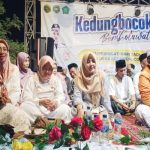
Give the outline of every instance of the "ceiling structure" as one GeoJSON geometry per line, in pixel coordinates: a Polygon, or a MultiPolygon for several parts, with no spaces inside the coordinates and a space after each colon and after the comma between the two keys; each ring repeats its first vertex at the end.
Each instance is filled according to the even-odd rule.
{"type": "MultiPolygon", "coordinates": [[[[25,24],[24,31],[24,39],[25,49],[29,49],[29,43],[31,39],[36,39],[36,14],[37,0],[25,0],[25,15],[24,26],[25,24]]],[[[89,3],[89,2],[92,3],[107,4],[111,4],[132,5],[138,6],[145,5],[150,5],[150,0],[65,0],[68,2],[72,2],[76,1],[74,2],[89,3]]],[[[48,1],[52,1],[54,0],[50,0],[48,1]]],[[[61,1],[63,0],[59,0],[61,1]]]]}

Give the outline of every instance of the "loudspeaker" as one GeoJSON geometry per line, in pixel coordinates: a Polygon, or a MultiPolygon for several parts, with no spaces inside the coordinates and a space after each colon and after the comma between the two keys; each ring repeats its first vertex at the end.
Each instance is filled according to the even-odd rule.
{"type": "Polygon", "coordinates": [[[46,55],[46,50],[45,52],[46,46],[46,38],[39,38],[37,39],[31,39],[29,43],[29,47],[30,45],[29,49],[30,61],[31,61],[30,65],[32,70],[36,72],[37,71],[37,67],[39,62],[39,59],[44,55],[46,55]]]}
{"type": "Polygon", "coordinates": [[[36,72],[37,70],[37,62],[38,64],[37,58],[38,54],[37,56],[38,44],[38,39],[31,39],[29,42],[29,49],[30,63],[30,67],[32,71],[36,72]]]}
{"type": "Polygon", "coordinates": [[[48,55],[52,57],[53,59],[53,57],[54,53],[53,55],[54,49],[54,39],[50,37],[48,37],[47,40],[46,53],[48,55]]]}
{"type": "Polygon", "coordinates": [[[51,56],[53,59],[54,43],[54,39],[49,37],[47,38],[44,37],[36,39],[31,39],[29,42],[29,51],[30,59],[31,63],[30,64],[32,70],[36,72],[37,70],[39,61],[42,56],[47,55],[51,56]]]}

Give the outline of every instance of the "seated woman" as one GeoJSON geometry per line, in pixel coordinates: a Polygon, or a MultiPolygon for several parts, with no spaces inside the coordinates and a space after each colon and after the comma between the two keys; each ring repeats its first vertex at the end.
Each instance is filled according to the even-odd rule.
{"type": "Polygon", "coordinates": [[[21,104],[22,100],[22,94],[24,90],[24,86],[27,81],[27,80],[33,73],[29,67],[29,55],[27,53],[23,52],[19,52],[17,55],[16,63],[19,69],[20,73],[20,80],[21,92],[19,104],[21,104]]]}
{"type": "Polygon", "coordinates": [[[54,63],[53,59],[49,56],[43,56],[40,60],[39,65],[38,72],[34,74],[34,75],[30,77],[25,86],[24,91],[22,98],[23,98],[23,103],[21,104],[21,108],[27,113],[32,124],[33,123],[34,123],[38,117],[55,118],[64,120],[66,123],[69,122],[72,117],[70,107],[64,104],[63,103],[65,98],[63,93],[63,89],[61,83],[53,73],[53,67],[54,63]]]}
{"type": "Polygon", "coordinates": [[[29,75],[30,77],[33,73],[29,67],[29,63],[30,65],[29,60],[29,55],[27,53],[23,52],[19,52],[17,55],[17,59],[16,63],[19,69],[20,73],[20,80],[21,84],[20,82],[21,85],[21,89],[23,89],[24,85],[29,77],[29,75]]]}
{"type": "Polygon", "coordinates": [[[14,128],[15,132],[20,131],[29,131],[30,127],[30,123],[25,112],[24,112],[17,107],[15,106],[19,100],[21,90],[20,89],[20,83],[19,72],[18,67],[14,65],[10,62],[9,51],[9,46],[7,42],[5,40],[1,39],[0,40],[0,123],[1,125],[8,124],[15,127],[14,128]]]}
{"type": "Polygon", "coordinates": [[[95,53],[87,52],[83,57],[81,67],[79,73],[75,78],[74,80],[75,84],[73,97],[75,105],[77,105],[78,116],[82,115],[84,113],[80,112],[82,111],[80,103],[83,105],[84,111],[88,110],[87,109],[87,107],[90,107],[92,109],[99,108],[100,105],[103,105],[107,109],[109,114],[113,116],[113,112],[111,106],[109,95],[106,94],[105,90],[107,87],[107,82],[106,77],[103,72],[99,70],[97,65],[95,53]]]}

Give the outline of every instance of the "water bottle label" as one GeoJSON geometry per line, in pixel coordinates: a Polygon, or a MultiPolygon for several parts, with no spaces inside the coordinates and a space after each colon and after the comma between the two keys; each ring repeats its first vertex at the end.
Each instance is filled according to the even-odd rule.
{"type": "Polygon", "coordinates": [[[121,125],[122,124],[122,120],[119,118],[115,118],[114,122],[116,123],[114,124],[118,124],[121,125]]]}
{"type": "Polygon", "coordinates": [[[102,133],[105,133],[109,131],[109,125],[104,125],[101,130],[102,133]]]}

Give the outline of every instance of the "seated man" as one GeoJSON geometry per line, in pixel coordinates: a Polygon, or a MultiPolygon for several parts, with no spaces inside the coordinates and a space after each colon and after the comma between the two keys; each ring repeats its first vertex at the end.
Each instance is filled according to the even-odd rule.
{"type": "Polygon", "coordinates": [[[54,62],[50,56],[44,56],[40,59],[38,72],[29,78],[25,86],[24,92],[22,98],[23,98],[23,102],[20,107],[27,113],[31,123],[34,123],[38,117],[42,117],[60,119],[64,120],[66,123],[70,122],[71,118],[72,118],[71,111],[70,107],[65,104],[64,103],[65,98],[62,85],[60,81],[53,73],[53,70],[54,62]]]}
{"type": "Polygon", "coordinates": [[[110,81],[109,90],[109,94],[111,98],[111,102],[112,108],[114,112],[114,113],[118,113],[118,112],[122,114],[123,115],[129,112],[133,112],[135,108],[135,92],[134,87],[132,81],[132,79],[130,77],[126,76],[126,64],[125,60],[120,60],[116,61],[116,74],[110,81]]]}
{"type": "Polygon", "coordinates": [[[137,120],[138,120],[142,123],[146,123],[147,126],[150,127],[150,49],[147,53],[147,58],[148,66],[141,72],[139,80],[139,89],[141,97],[142,104],[138,105],[136,109],[135,113],[137,120]]]}
{"type": "Polygon", "coordinates": [[[135,65],[133,64],[128,64],[127,67],[127,76],[131,77],[132,81],[133,80],[135,73],[135,65]]]}
{"type": "Polygon", "coordinates": [[[74,87],[75,86],[74,83],[75,85],[74,81],[75,77],[79,74],[79,69],[77,64],[76,63],[72,63],[68,65],[68,69],[71,77],[72,78],[71,83],[71,89],[69,94],[71,101],[73,99],[74,87]]]}
{"type": "Polygon", "coordinates": [[[67,68],[63,68],[63,70],[62,74],[64,77],[67,87],[67,90],[68,96],[71,92],[71,83],[70,79],[67,75],[67,68]]]}
{"type": "Polygon", "coordinates": [[[141,71],[136,74],[135,75],[133,79],[133,84],[134,84],[136,99],[139,104],[141,100],[141,96],[140,96],[138,84],[139,84],[139,77],[141,73],[141,72],[146,66],[147,68],[148,63],[147,62],[147,55],[148,54],[144,53],[140,55],[139,58],[140,63],[142,70],[141,71]]]}

